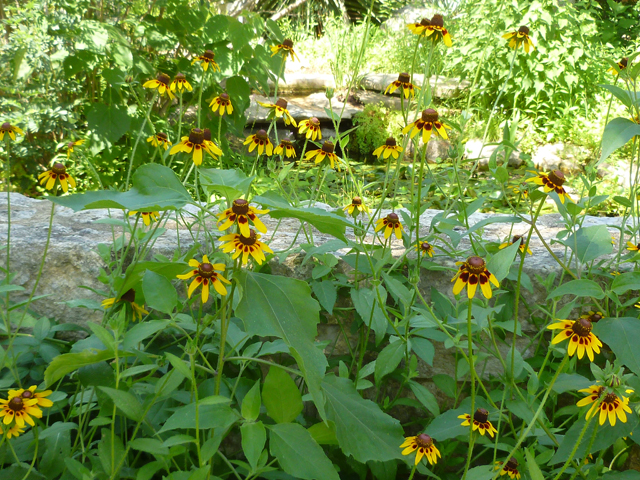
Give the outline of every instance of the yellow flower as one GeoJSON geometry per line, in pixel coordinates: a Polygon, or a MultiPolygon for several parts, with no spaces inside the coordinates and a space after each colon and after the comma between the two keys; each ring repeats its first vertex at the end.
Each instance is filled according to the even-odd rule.
{"type": "Polygon", "coordinates": [[[363,204],[361,197],[354,197],[351,203],[343,208],[344,211],[347,211],[348,214],[356,217],[360,213],[370,213],[369,208],[363,204]]]}
{"type": "Polygon", "coordinates": [[[200,61],[204,71],[207,71],[209,65],[211,65],[213,71],[220,71],[219,65],[215,62],[214,58],[215,56],[213,50],[206,50],[204,54],[193,59],[192,65],[200,61]]]}
{"type": "Polygon", "coordinates": [[[469,300],[474,297],[478,284],[480,284],[481,290],[484,296],[489,300],[492,296],[492,289],[490,283],[499,289],[499,283],[496,277],[487,270],[485,260],[477,256],[473,256],[468,258],[465,262],[456,262],[459,267],[458,271],[451,281],[455,281],[453,288],[454,295],[459,294],[467,285],[467,292],[469,300]]]}
{"type": "Polygon", "coordinates": [[[397,214],[392,212],[385,217],[378,219],[376,223],[375,233],[383,229],[384,229],[384,236],[385,240],[389,238],[392,232],[395,233],[397,239],[401,239],[404,229],[401,223],[397,214]]]}
{"type": "Polygon", "coordinates": [[[8,134],[10,138],[14,141],[16,140],[16,134],[24,136],[24,132],[18,127],[14,126],[7,122],[5,122],[0,125],[0,141],[3,141],[5,134],[8,134]]]}
{"type": "Polygon", "coordinates": [[[157,220],[159,216],[159,212],[155,211],[148,211],[142,212],[134,211],[130,211],[128,215],[131,216],[138,214],[139,212],[143,220],[144,225],[149,226],[152,220],[153,221],[157,221],[157,220]]]}
{"type": "Polygon", "coordinates": [[[171,80],[169,76],[163,73],[159,73],[155,79],[147,81],[143,85],[144,88],[158,89],[159,94],[163,97],[166,92],[169,97],[172,101],[175,97],[171,91],[170,86],[171,80]]]}
{"type": "Polygon", "coordinates": [[[187,89],[190,93],[193,89],[189,82],[186,79],[185,75],[181,73],[177,73],[175,78],[172,82],[170,86],[171,92],[175,92],[177,88],[181,93],[183,89],[187,89]]]}
{"type": "Polygon", "coordinates": [[[288,55],[290,56],[292,61],[295,59],[299,60],[293,49],[293,41],[290,39],[286,39],[281,43],[270,47],[272,53],[272,57],[282,51],[283,57],[286,61],[288,55]]]}
{"type": "Polygon", "coordinates": [[[168,140],[167,134],[159,132],[147,138],[147,142],[149,142],[155,147],[163,147],[165,151],[173,144],[168,140]]]}
{"type": "Polygon", "coordinates": [[[433,257],[434,250],[433,246],[429,243],[425,241],[426,242],[420,242],[416,245],[416,249],[420,255],[425,256],[425,255],[429,255],[429,257],[433,257]]]}
{"type": "Polygon", "coordinates": [[[500,476],[508,475],[512,480],[514,479],[518,480],[522,477],[518,469],[518,461],[512,456],[507,463],[503,466],[503,462],[496,462],[497,466],[495,468],[496,470],[501,468],[500,476]]]}
{"type": "Polygon", "coordinates": [[[384,93],[387,94],[393,94],[398,88],[402,87],[403,93],[405,98],[413,97],[415,94],[415,90],[420,88],[411,83],[410,75],[407,73],[400,73],[397,80],[388,85],[384,93]]]}
{"type": "Polygon", "coordinates": [[[258,101],[256,102],[260,105],[271,110],[268,116],[275,116],[275,118],[283,118],[285,125],[291,124],[295,127],[297,127],[297,123],[291,115],[287,108],[288,103],[284,98],[280,98],[274,103],[265,103],[258,101]]]}
{"type": "Polygon", "coordinates": [[[586,313],[581,315],[580,314],[580,318],[585,318],[591,322],[592,323],[596,323],[601,320],[604,316],[603,312],[597,311],[593,311],[591,310],[586,313]]]}
{"type": "Polygon", "coordinates": [[[193,151],[193,160],[196,166],[199,166],[202,162],[202,152],[205,151],[214,159],[218,156],[222,155],[222,151],[212,142],[207,143],[205,139],[205,132],[198,128],[193,128],[188,136],[183,136],[181,142],[172,147],[170,151],[171,155],[181,152],[189,154],[193,151]]]}
{"type": "Polygon", "coordinates": [[[305,160],[310,160],[315,158],[315,163],[316,165],[322,162],[326,157],[329,161],[332,169],[337,169],[335,170],[340,171],[340,163],[341,161],[334,152],[335,147],[333,143],[329,141],[325,141],[321,149],[316,149],[310,151],[305,154],[305,160]]]}
{"type": "Polygon", "coordinates": [[[69,159],[71,152],[72,154],[74,150],[74,146],[79,146],[85,143],[85,139],[81,139],[74,142],[68,142],[67,145],[67,156],[69,159]]]}
{"type": "MultiPolygon", "coordinates": [[[[24,428],[16,424],[15,424],[7,430],[7,439],[11,439],[13,437],[17,437],[21,434],[24,433],[24,428]]],[[[4,433],[3,429],[0,426],[0,435],[3,435],[4,433]]]]}
{"type": "Polygon", "coordinates": [[[220,117],[224,115],[226,109],[227,114],[230,115],[233,113],[233,107],[229,96],[225,91],[218,96],[213,99],[209,105],[212,109],[213,113],[219,112],[220,117]]]}
{"type": "Polygon", "coordinates": [[[220,246],[224,253],[228,253],[235,250],[232,258],[235,259],[242,255],[242,263],[247,264],[249,256],[252,256],[258,264],[262,264],[266,259],[264,252],[274,253],[266,244],[258,240],[262,237],[251,228],[249,236],[244,236],[240,234],[230,234],[222,236],[219,240],[224,243],[220,246]]]}
{"type": "Polygon", "coordinates": [[[70,175],[66,173],[66,168],[64,164],[60,163],[55,163],[51,169],[42,173],[38,176],[41,185],[45,185],[45,189],[50,190],[52,189],[55,183],[56,179],[59,181],[62,188],[65,193],[68,192],[69,184],[72,188],[76,188],[76,182],[70,175]]]}
{"type": "Polygon", "coordinates": [[[286,156],[288,158],[296,158],[296,152],[295,148],[290,140],[282,139],[280,143],[274,150],[274,154],[286,156]]]}
{"type": "Polygon", "coordinates": [[[398,159],[399,155],[403,150],[403,148],[397,145],[396,141],[394,137],[390,137],[386,140],[385,144],[377,148],[373,153],[374,156],[379,157],[382,155],[385,160],[391,155],[394,159],[398,159]]]}
{"type": "Polygon", "coordinates": [[[420,22],[407,24],[407,28],[413,33],[417,35],[422,35],[426,36],[426,31],[428,26],[430,26],[430,20],[425,18],[423,18],[420,22]]]}
{"type": "Polygon", "coordinates": [[[255,134],[248,136],[246,140],[244,141],[244,145],[250,144],[248,151],[252,153],[254,149],[258,148],[258,155],[262,155],[264,152],[268,156],[273,156],[273,145],[264,129],[261,129],[255,134]]]}
{"type": "Polygon", "coordinates": [[[246,237],[250,236],[249,220],[250,220],[259,232],[266,233],[267,229],[258,217],[257,214],[266,214],[270,210],[260,210],[250,206],[246,199],[235,199],[231,208],[227,209],[219,215],[217,223],[223,223],[218,228],[222,231],[227,229],[237,222],[240,233],[246,237]]]}
{"type": "Polygon", "coordinates": [[[211,152],[218,156],[222,156],[222,151],[212,140],[212,135],[210,129],[204,128],[203,132],[204,140],[203,140],[205,147],[211,152]]]}
{"type": "Polygon", "coordinates": [[[509,39],[509,47],[516,49],[522,44],[526,53],[534,50],[534,46],[529,36],[530,29],[526,26],[520,26],[518,31],[506,33],[507,34],[502,35],[502,38],[509,39]]]}
{"type": "MultiPolygon", "coordinates": [[[[577,402],[578,407],[586,406],[593,403],[592,407],[588,410],[586,417],[588,419],[595,415],[598,409],[600,410],[599,419],[599,424],[603,425],[608,418],[610,425],[615,427],[617,418],[623,423],[627,423],[627,417],[625,412],[632,413],[628,405],[629,399],[623,396],[619,397],[614,393],[607,393],[601,403],[597,403],[599,399],[605,391],[605,387],[594,385],[586,389],[579,390],[579,392],[588,393],[586,397],[577,402]]],[[[633,390],[627,388],[626,393],[633,393],[633,390]]]]}
{"type": "Polygon", "coordinates": [[[634,244],[629,241],[627,243],[627,250],[632,251],[639,251],[640,249],[640,244],[634,244]]]}
{"type": "Polygon", "coordinates": [[[563,330],[555,336],[550,344],[555,345],[565,340],[570,339],[568,350],[569,356],[573,356],[577,351],[579,359],[583,358],[585,351],[591,361],[594,362],[594,353],[600,353],[601,342],[592,332],[592,324],[587,318],[581,318],[575,321],[571,320],[560,320],[556,323],[549,325],[547,328],[551,330],[563,330]]]}
{"type": "Polygon", "coordinates": [[[403,448],[402,455],[409,455],[415,451],[416,452],[415,465],[419,464],[423,456],[427,458],[429,464],[433,465],[437,463],[437,458],[442,456],[439,451],[435,446],[433,439],[428,435],[424,433],[416,436],[406,437],[404,442],[400,446],[399,448],[403,448]]]}
{"type": "Polygon", "coordinates": [[[194,259],[189,260],[188,265],[194,269],[185,274],[177,275],[177,278],[185,280],[195,277],[188,289],[188,299],[198,286],[202,285],[202,303],[207,303],[209,296],[209,289],[211,284],[220,295],[226,295],[227,291],[222,282],[229,284],[232,283],[215,271],[224,271],[226,267],[223,263],[210,264],[208,258],[205,254],[201,263],[194,259]]]}
{"type": "Polygon", "coordinates": [[[24,400],[36,399],[37,401],[36,405],[40,407],[47,408],[53,406],[53,402],[45,397],[51,395],[52,391],[48,390],[37,392],[37,387],[38,386],[34,385],[26,389],[9,390],[8,394],[8,398],[9,402],[13,397],[20,397],[24,400]]]}
{"type": "Polygon", "coordinates": [[[143,315],[147,315],[150,313],[144,309],[144,305],[142,306],[138,305],[135,301],[135,289],[130,289],[122,295],[117,301],[115,297],[105,299],[101,303],[104,309],[108,309],[112,307],[115,303],[122,302],[128,302],[132,308],[133,316],[133,321],[142,320],[143,315]]]}
{"type": "MultiPolygon", "coordinates": [[[[524,253],[525,251],[525,241],[522,235],[516,235],[512,238],[511,242],[507,242],[503,243],[499,246],[499,249],[503,249],[515,243],[519,243],[519,248],[520,252],[524,253]]],[[[531,249],[527,246],[526,251],[529,255],[533,255],[531,249]]]]}
{"type": "Polygon", "coordinates": [[[555,191],[563,205],[566,200],[573,201],[569,195],[566,192],[562,186],[566,180],[566,179],[562,171],[558,170],[554,170],[548,174],[545,174],[533,171],[528,171],[537,175],[529,178],[525,182],[530,182],[542,186],[545,193],[552,191],[555,191]]]}
{"type": "Polygon", "coordinates": [[[484,436],[486,431],[493,439],[494,435],[498,433],[496,429],[488,419],[488,411],[482,408],[478,408],[474,414],[473,418],[468,414],[463,414],[458,416],[459,419],[464,419],[460,426],[469,426],[473,423],[472,429],[474,431],[478,430],[480,434],[484,436]]]}
{"type": "Polygon", "coordinates": [[[443,17],[437,13],[431,18],[429,26],[428,24],[423,34],[427,37],[431,37],[432,41],[436,43],[442,40],[447,47],[452,47],[452,41],[450,35],[444,25],[443,17]]]}
{"type": "Polygon", "coordinates": [[[445,129],[450,127],[439,121],[439,116],[436,110],[430,108],[423,111],[421,115],[421,118],[407,125],[402,131],[403,135],[410,132],[410,138],[414,138],[422,130],[422,139],[425,144],[428,143],[433,130],[438,135],[444,139],[449,139],[445,129]]]}
{"type": "Polygon", "coordinates": [[[3,418],[3,425],[9,425],[14,419],[16,423],[20,428],[24,428],[25,422],[34,427],[35,423],[31,417],[42,418],[42,411],[37,407],[38,399],[34,398],[24,399],[20,396],[15,396],[7,400],[0,399],[0,418],[3,418]]]}
{"type": "Polygon", "coordinates": [[[617,61],[617,69],[613,67],[610,68],[606,71],[612,73],[614,76],[619,74],[621,72],[627,68],[628,64],[628,59],[627,57],[623,57],[618,63],[617,61]]]}
{"type": "Polygon", "coordinates": [[[302,134],[306,132],[306,138],[314,141],[317,139],[322,139],[322,136],[319,119],[317,117],[313,117],[299,123],[299,133],[302,134]]]}

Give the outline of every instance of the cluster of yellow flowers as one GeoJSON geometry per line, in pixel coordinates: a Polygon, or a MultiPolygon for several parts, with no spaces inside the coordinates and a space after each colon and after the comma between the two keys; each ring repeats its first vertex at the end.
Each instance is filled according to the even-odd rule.
{"type": "Polygon", "coordinates": [[[0,399],[0,418],[2,418],[2,424],[5,428],[0,427],[0,434],[6,434],[7,438],[16,437],[25,432],[25,424],[35,426],[34,418],[42,418],[43,414],[41,408],[47,408],[52,406],[53,402],[46,398],[53,392],[50,390],[36,392],[37,386],[33,385],[27,389],[9,390],[7,399],[0,399]]]}

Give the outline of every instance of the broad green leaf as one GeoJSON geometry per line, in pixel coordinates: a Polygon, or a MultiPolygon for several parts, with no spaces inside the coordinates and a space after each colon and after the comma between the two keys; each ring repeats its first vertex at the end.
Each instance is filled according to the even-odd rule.
{"type": "Polygon", "coordinates": [[[613,247],[611,240],[611,235],[608,231],[606,226],[602,225],[596,225],[594,226],[579,228],[577,232],[571,235],[567,238],[566,243],[574,252],[580,262],[585,263],[594,260],[600,256],[611,254],[613,247]]]}
{"type": "Polygon", "coordinates": [[[293,423],[283,423],[270,426],[270,447],[271,453],[278,461],[283,470],[294,477],[307,480],[341,480],[332,463],[327,457],[323,450],[315,441],[307,430],[299,424],[293,423]]]}
{"type": "Polygon", "coordinates": [[[143,276],[142,283],[142,288],[146,303],[149,307],[166,314],[171,315],[177,304],[177,293],[175,288],[169,280],[164,276],[147,269],[143,276]]]}
{"type": "Polygon", "coordinates": [[[593,384],[594,382],[581,375],[577,374],[560,374],[557,379],[552,389],[557,393],[563,393],[569,391],[576,391],[582,389],[587,388],[593,384]]]}
{"type": "Polygon", "coordinates": [[[127,417],[135,421],[142,421],[144,412],[142,406],[135,396],[128,392],[107,387],[98,387],[110,397],[118,409],[127,417]]]}
{"type": "Polygon", "coordinates": [[[169,455],[169,448],[163,445],[161,441],[155,438],[136,438],[129,444],[132,449],[152,454],[153,455],[169,455]]]}
{"type": "MultiPolygon", "coordinates": [[[[205,399],[201,400],[199,406],[199,429],[205,429],[220,428],[224,430],[237,421],[239,418],[238,414],[229,407],[230,399],[220,396],[216,397],[219,403],[208,403],[204,401],[205,399]]],[[[165,423],[159,433],[179,429],[194,429],[196,426],[196,412],[195,403],[191,403],[177,409],[165,423]]]]}
{"type": "Polygon", "coordinates": [[[125,292],[132,288],[136,287],[142,279],[147,270],[160,274],[169,280],[174,280],[178,274],[184,274],[189,268],[186,263],[174,262],[165,262],[146,261],[133,264],[127,269],[124,280],[118,279],[113,283],[116,290],[125,292]]]}
{"type": "Polygon", "coordinates": [[[619,318],[605,318],[594,324],[593,333],[603,342],[609,346],[616,356],[616,359],[626,366],[637,375],[640,375],[640,351],[637,342],[640,337],[640,319],[631,317],[623,317],[619,318]]]}
{"type": "Polygon", "coordinates": [[[60,355],[54,358],[46,369],[44,374],[44,378],[47,388],[67,374],[72,372],[82,367],[104,361],[114,359],[114,351],[103,350],[105,351],[87,351],[79,353],[69,353],[60,355]]]}
{"type": "Polygon", "coordinates": [[[295,383],[288,373],[284,370],[272,365],[265,379],[262,393],[263,401],[269,416],[278,423],[291,423],[302,412],[303,406],[302,398],[299,390],[295,383]]]}
{"type": "Polygon", "coordinates": [[[421,359],[428,364],[432,366],[435,353],[435,349],[432,343],[428,339],[415,335],[411,336],[411,351],[415,353],[421,359]]]}
{"type": "Polygon", "coordinates": [[[107,105],[100,103],[91,103],[85,111],[88,129],[93,132],[93,136],[105,142],[109,146],[117,142],[123,135],[129,131],[131,120],[125,105],[107,105]]]}
{"type": "Polygon", "coordinates": [[[469,427],[465,427],[461,426],[462,420],[458,418],[458,416],[469,412],[467,411],[469,407],[452,410],[449,410],[436,417],[426,428],[424,432],[433,437],[437,441],[441,441],[454,438],[461,435],[468,435],[469,431],[469,427]]]}
{"type": "Polygon", "coordinates": [[[141,342],[150,336],[166,328],[171,322],[170,320],[152,320],[150,321],[142,322],[135,325],[128,331],[126,333],[123,340],[122,347],[126,350],[134,348],[141,342]]]}
{"type": "Polygon", "coordinates": [[[602,476],[602,480],[640,480],[640,472],[633,470],[628,470],[624,471],[610,471],[606,473],[602,476]]]}
{"type": "Polygon", "coordinates": [[[410,381],[408,385],[420,403],[430,412],[436,417],[440,414],[439,406],[437,401],[435,397],[427,388],[420,384],[414,381],[410,381]]]}
{"type": "Polygon", "coordinates": [[[611,289],[615,294],[621,295],[625,293],[630,290],[640,290],[640,272],[626,272],[616,276],[615,277],[611,285],[611,289]]]}
{"type": "Polygon", "coordinates": [[[338,445],[338,441],[336,435],[336,428],[335,423],[331,421],[325,422],[320,422],[311,426],[307,429],[316,442],[321,445],[338,445]]]}
{"type": "Polygon", "coordinates": [[[404,357],[406,350],[406,343],[399,339],[398,340],[386,346],[378,355],[375,368],[375,382],[378,386],[383,377],[395,371],[400,362],[404,357]]]}
{"type": "Polygon", "coordinates": [[[367,463],[373,475],[376,480],[397,480],[397,473],[398,461],[377,462],[375,461],[371,461],[367,463]]]}
{"type": "Polygon", "coordinates": [[[229,200],[233,200],[246,194],[248,188],[255,176],[248,177],[241,171],[237,169],[217,169],[212,168],[208,169],[199,169],[200,178],[202,183],[209,191],[217,193],[223,196],[229,200]]]}
{"type": "Polygon", "coordinates": [[[164,352],[165,357],[167,358],[173,367],[177,370],[186,378],[192,379],[192,373],[189,365],[185,361],[173,354],[169,352],[164,352]]]}
{"type": "Polygon", "coordinates": [[[259,459],[265,446],[266,440],[266,429],[262,422],[249,422],[244,424],[240,427],[241,437],[241,441],[243,452],[252,469],[255,470],[259,459]]]}
{"type": "Polygon", "coordinates": [[[640,135],[640,125],[627,118],[618,117],[610,121],[605,127],[602,139],[602,149],[600,158],[597,163],[596,166],[603,162],[616,150],[624,146],[635,136],[640,135]]]}
{"type": "Polygon", "coordinates": [[[541,470],[536,461],[535,456],[531,453],[529,448],[525,448],[525,456],[528,470],[532,480],[545,480],[541,470]]]}
{"type": "Polygon", "coordinates": [[[72,422],[56,422],[50,426],[40,432],[38,436],[39,440],[43,440],[47,438],[54,437],[64,432],[77,429],[78,425],[72,422]]]}
{"type": "Polygon", "coordinates": [[[236,315],[243,320],[248,334],[262,336],[274,336],[280,338],[286,343],[305,378],[309,391],[318,410],[324,413],[324,401],[321,389],[321,383],[328,363],[323,352],[315,346],[320,308],[317,301],[312,298],[309,285],[305,282],[286,277],[256,273],[251,271],[243,270],[240,276],[240,281],[244,294],[235,310],[236,315]]]}
{"type": "Polygon", "coordinates": [[[124,209],[136,211],[155,211],[177,209],[182,207],[188,203],[192,202],[191,196],[171,169],[158,164],[145,164],[137,169],[132,176],[132,188],[126,192],[122,192],[107,190],[92,191],[60,197],[48,196],[49,200],[77,211],[94,209],[109,208],[124,209]]]}
{"type": "Polygon", "coordinates": [[[496,471],[493,466],[489,465],[482,465],[469,469],[466,478],[468,480],[490,480],[496,475],[496,471]]]}
{"type": "Polygon", "coordinates": [[[328,374],[323,381],[323,388],[326,398],[327,418],[335,423],[338,442],[345,455],[351,456],[359,462],[364,463],[371,460],[376,461],[385,461],[401,458],[399,446],[404,440],[402,428],[397,420],[381,411],[379,406],[372,401],[363,399],[357,392],[351,380],[337,377],[332,374],[328,374]]]}
{"type": "Polygon", "coordinates": [[[329,280],[324,280],[320,282],[315,281],[311,283],[312,290],[321,305],[328,313],[333,314],[333,309],[337,299],[337,290],[333,281],[329,280]]]}
{"type": "Polygon", "coordinates": [[[503,280],[509,273],[510,268],[514,261],[516,254],[519,250],[520,244],[517,242],[499,251],[488,260],[487,265],[487,269],[496,277],[499,282],[503,280]]]}
{"type": "MultiPolygon", "coordinates": [[[[375,333],[376,341],[376,345],[379,345],[384,338],[387,330],[388,323],[381,308],[374,290],[367,288],[361,288],[357,289],[353,288],[350,293],[355,308],[365,325],[369,326],[369,322],[372,329],[375,333]]],[[[387,300],[387,293],[383,286],[377,286],[378,290],[383,301],[387,300]]]]}
{"type": "Polygon", "coordinates": [[[600,286],[595,281],[584,279],[573,280],[563,284],[556,288],[548,295],[547,300],[565,295],[574,295],[577,297],[592,297],[598,299],[602,299],[605,295],[600,286]]]}
{"type": "Polygon", "coordinates": [[[255,421],[258,417],[260,412],[261,403],[260,388],[260,381],[258,380],[254,385],[245,395],[242,401],[241,409],[241,413],[244,419],[251,421],[255,421]]]}

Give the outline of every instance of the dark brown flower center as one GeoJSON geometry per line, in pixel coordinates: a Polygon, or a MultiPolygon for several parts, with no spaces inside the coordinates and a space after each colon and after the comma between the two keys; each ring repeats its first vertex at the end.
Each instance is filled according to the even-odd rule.
{"type": "Polygon", "coordinates": [[[328,141],[325,141],[322,147],[322,151],[329,154],[333,153],[335,148],[333,143],[328,141]]]}
{"type": "Polygon", "coordinates": [[[612,404],[610,403],[614,403],[619,400],[618,399],[617,395],[613,394],[614,393],[610,393],[606,395],[603,400],[603,403],[607,403],[612,404]]]}
{"type": "Polygon", "coordinates": [[[562,171],[558,170],[554,170],[548,174],[548,178],[553,184],[557,186],[561,186],[564,184],[565,180],[565,176],[562,171]]]}
{"type": "Polygon", "coordinates": [[[410,75],[407,73],[400,73],[398,77],[398,81],[402,83],[410,83],[410,75]]]}
{"type": "Polygon", "coordinates": [[[517,243],[521,245],[523,244],[524,240],[522,235],[516,235],[512,238],[512,242],[510,243],[514,244],[517,243]]]}
{"type": "Polygon", "coordinates": [[[509,460],[506,464],[507,467],[511,469],[516,470],[518,466],[518,461],[513,457],[509,459],[509,460]]]}
{"type": "Polygon", "coordinates": [[[430,250],[431,246],[428,242],[423,242],[420,247],[422,248],[420,249],[426,252],[426,251],[430,250]]]}
{"type": "Polygon", "coordinates": [[[439,116],[436,110],[432,109],[427,109],[422,112],[422,116],[421,117],[423,122],[430,122],[432,123],[437,121],[439,117],[439,116]]]}
{"type": "Polygon", "coordinates": [[[4,122],[0,128],[3,130],[10,130],[11,128],[11,124],[7,122],[4,122]]]}
{"type": "Polygon", "coordinates": [[[628,59],[627,57],[623,57],[618,64],[621,69],[623,69],[627,67],[628,65],[628,59]]]}
{"type": "Polygon", "coordinates": [[[23,401],[21,397],[14,397],[9,401],[8,406],[9,408],[15,412],[24,410],[24,405],[23,401]]]}
{"type": "Polygon", "coordinates": [[[212,264],[210,263],[201,263],[198,269],[200,277],[209,278],[213,276],[214,274],[214,269],[212,264]]]}
{"type": "Polygon", "coordinates": [[[74,147],[74,142],[68,142],[67,144],[67,148],[70,149],[74,147]]]}
{"type": "Polygon", "coordinates": [[[393,213],[389,213],[386,218],[389,223],[395,224],[399,223],[399,218],[397,214],[392,212],[393,213]]]}
{"type": "Polygon", "coordinates": [[[55,163],[52,168],[52,170],[54,173],[59,175],[62,174],[66,173],[66,167],[61,163],[55,163]]]}
{"type": "Polygon", "coordinates": [[[213,51],[211,50],[206,50],[204,54],[202,56],[207,59],[211,61],[213,60],[215,56],[213,51]]]}
{"type": "Polygon", "coordinates": [[[204,131],[198,128],[193,128],[195,129],[192,129],[189,135],[189,142],[190,142],[197,145],[203,144],[204,138],[204,131]]]}
{"type": "Polygon", "coordinates": [[[225,102],[228,102],[230,99],[229,95],[225,92],[224,92],[219,95],[219,99],[225,102]]]}
{"type": "Polygon", "coordinates": [[[479,407],[474,414],[474,420],[480,423],[486,423],[488,419],[488,412],[486,409],[480,408],[479,407]]]}
{"type": "Polygon", "coordinates": [[[211,141],[212,137],[212,135],[210,129],[206,128],[203,131],[203,136],[205,141],[211,141]]]}
{"type": "Polygon", "coordinates": [[[135,301],[135,290],[133,289],[129,289],[128,291],[123,294],[120,298],[120,300],[123,300],[131,303],[135,301]]]}
{"type": "Polygon", "coordinates": [[[442,15],[438,14],[436,14],[431,18],[430,23],[432,26],[441,27],[445,26],[444,25],[444,23],[442,15]]]}
{"type": "Polygon", "coordinates": [[[354,197],[352,200],[352,205],[362,205],[362,199],[359,197],[354,197]]]}
{"type": "Polygon", "coordinates": [[[429,26],[431,23],[429,19],[423,18],[422,18],[420,22],[420,25],[423,26],[429,26]]]}
{"type": "Polygon", "coordinates": [[[293,47],[293,41],[290,39],[285,39],[282,44],[283,45],[286,47],[291,48],[293,47]]]}
{"type": "Polygon", "coordinates": [[[255,137],[261,141],[265,142],[268,141],[268,136],[266,131],[262,129],[255,134],[255,137]]]}
{"type": "Polygon", "coordinates": [[[571,328],[574,333],[582,337],[588,337],[592,329],[592,324],[589,320],[584,318],[580,318],[574,322],[571,328]]]}
{"type": "Polygon", "coordinates": [[[232,210],[236,215],[246,215],[249,211],[249,204],[247,200],[243,199],[237,199],[233,201],[232,210]]]}
{"type": "Polygon", "coordinates": [[[524,35],[528,35],[530,31],[530,29],[526,26],[520,26],[518,32],[524,34],[524,35]]]}
{"type": "Polygon", "coordinates": [[[591,323],[596,323],[604,317],[598,313],[594,313],[590,315],[588,319],[591,323]]]}
{"type": "Polygon", "coordinates": [[[247,246],[253,245],[255,244],[257,240],[257,236],[256,232],[252,229],[251,228],[249,237],[246,237],[240,234],[238,238],[240,242],[244,245],[249,245],[247,246]]]}
{"type": "Polygon", "coordinates": [[[168,85],[169,84],[171,80],[169,76],[168,75],[163,73],[159,73],[156,78],[157,81],[166,85],[168,85]]]}
{"type": "Polygon", "coordinates": [[[484,272],[486,264],[484,260],[480,257],[476,256],[473,256],[468,258],[466,263],[469,271],[474,274],[479,274],[484,272]]]}
{"type": "Polygon", "coordinates": [[[309,125],[314,127],[318,127],[320,126],[320,122],[318,118],[316,117],[311,117],[309,121],[309,125]]]}
{"type": "Polygon", "coordinates": [[[22,398],[27,399],[33,398],[34,395],[32,391],[28,390],[25,390],[21,395],[22,398]]]}
{"type": "Polygon", "coordinates": [[[385,143],[385,145],[390,147],[394,147],[397,145],[396,141],[394,137],[388,137],[385,143]]]}
{"type": "Polygon", "coordinates": [[[156,135],[157,139],[162,141],[165,142],[169,139],[168,138],[166,134],[162,132],[158,132],[156,135]]]}
{"type": "Polygon", "coordinates": [[[179,82],[183,81],[187,80],[186,79],[185,75],[181,73],[177,73],[176,76],[175,80],[179,82]]]}
{"type": "Polygon", "coordinates": [[[425,448],[429,447],[433,445],[433,439],[428,435],[423,433],[417,436],[416,435],[415,441],[419,448],[425,448]]]}
{"type": "Polygon", "coordinates": [[[288,103],[285,99],[281,98],[280,98],[276,101],[275,105],[284,109],[286,109],[288,105],[288,103]]]}
{"type": "Polygon", "coordinates": [[[281,146],[285,148],[288,148],[293,147],[292,141],[284,139],[282,140],[281,141],[281,146]]]}

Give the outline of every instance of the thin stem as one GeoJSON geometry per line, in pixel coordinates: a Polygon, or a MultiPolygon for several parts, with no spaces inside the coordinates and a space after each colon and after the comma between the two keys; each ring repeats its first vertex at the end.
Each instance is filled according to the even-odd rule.
{"type": "MultiPolygon", "coordinates": [[[[595,417],[593,414],[585,423],[573,448],[568,458],[563,466],[553,480],[557,480],[561,477],[564,472],[568,467],[571,461],[574,457],[590,424],[595,417]]],[[[595,411],[598,411],[599,407],[596,407],[595,411]]],[[[597,404],[599,405],[602,403],[601,401],[597,404]]]]}
{"type": "Polygon", "coordinates": [[[130,158],[127,175],[126,181],[124,185],[124,189],[128,188],[131,174],[132,170],[132,166],[137,148],[145,128],[152,109],[158,94],[156,90],[150,103],[141,127],[136,138],[132,152],[130,158]]]}
{"type": "Polygon", "coordinates": [[[475,410],[475,371],[473,351],[472,322],[472,310],[473,300],[471,297],[468,301],[467,322],[468,357],[470,372],[471,403],[470,414],[472,418],[469,428],[469,443],[466,463],[462,478],[462,480],[465,480],[469,469],[472,457],[474,444],[473,417],[475,410]]]}
{"type": "Polygon", "coordinates": [[[408,480],[412,480],[417,469],[418,464],[416,462],[413,467],[412,469],[408,480]]]}

